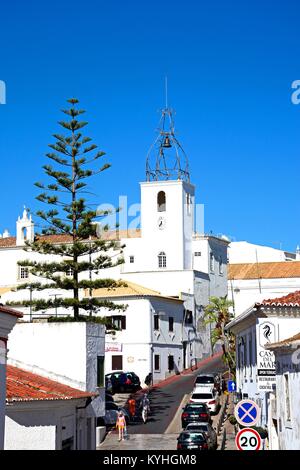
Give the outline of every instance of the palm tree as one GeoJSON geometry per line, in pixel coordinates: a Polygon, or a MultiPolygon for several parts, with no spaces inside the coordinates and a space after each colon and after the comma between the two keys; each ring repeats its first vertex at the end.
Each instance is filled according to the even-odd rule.
{"type": "Polygon", "coordinates": [[[233,302],[228,300],[227,296],[219,297],[213,296],[209,298],[210,302],[205,308],[204,312],[205,324],[214,324],[211,334],[212,349],[217,343],[221,343],[223,354],[223,360],[227,365],[231,374],[235,367],[235,343],[233,334],[225,330],[225,326],[229,323],[233,316],[233,314],[228,310],[233,306],[233,302]]]}

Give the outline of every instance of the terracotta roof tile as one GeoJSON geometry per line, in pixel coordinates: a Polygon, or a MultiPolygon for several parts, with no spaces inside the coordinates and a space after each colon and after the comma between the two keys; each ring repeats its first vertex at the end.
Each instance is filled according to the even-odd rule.
{"type": "Polygon", "coordinates": [[[267,349],[275,349],[286,346],[298,345],[299,342],[300,344],[300,333],[297,334],[284,340],[274,343],[272,343],[265,345],[266,350],[267,349]]]}
{"type": "MultiPolygon", "coordinates": [[[[181,299],[164,296],[158,291],[150,289],[126,280],[119,280],[127,285],[113,288],[101,288],[93,290],[93,297],[103,298],[122,297],[134,297],[138,296],[147,297],[158,297],[181,302],[181,299]]],[[[85,289],[85,297],[89,297],[89,289],[85,289]]]]}
{"type": "Polygon", "coordinates": [[[296,291],[294,292],[288,294],[288,295],[281,297],[263,300],[262,302],[256,304],[256,305],[273,306],[295,307],[300,307],[300,291],[296,291]]]}
{"type": "Polygon", "coordinates": [[[22,313],[18,311],[5,306],[0,304],[0,313],[3,313],[11,315],[19,318],[23,317],[23,315],[22,313]]]}
{"type": "Polygon", "coordinates": [[[67,400],[85,398],[96,396],[98,394],[78,390],[60,383],[32,373],[16,367],[8,365],[7,368],[7,387],[6,396],[7,402],[13,402],[47,400],[67,400]]]}
{"type": "Polygon", "coordinates": [[[246,279],[265,279],[288,278],[300,278],[300,261],[284,261],[280,262],[252,263],[228,264],[228,279],[232,280],[237,279],[241,280],[246,279]]]}
{"type": "MultiPolygon", "coordinates": [[[[127,229],[129,230],[109,231],[105,232],[101,235],[101,239],[106,240],[117,240],[129,238],[137,238],[141,237],[141,233],[140,229],[127,229]]],[[[55,244],[66,243],[71,243],[72,239],[70,235],[64,234],[60,234],[56,235],[45,235],[40,237],[36,237],[36,240],[40,240],[55,244]]],[[[0,239],[0,248],[7,248],[16,247],[16,237],[9,237],[0,239]]]]}

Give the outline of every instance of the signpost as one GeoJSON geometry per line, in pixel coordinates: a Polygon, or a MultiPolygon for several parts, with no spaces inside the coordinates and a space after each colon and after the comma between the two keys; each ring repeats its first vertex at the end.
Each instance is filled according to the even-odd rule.
{"type": "Polygon", "coordinates": [[[253,401],[249,399],[244,400],[240,400],[235,407],[234,414],[236,419],[240,425],[245,426],[255,426],[259,420],[260,416],[260,410],[257,404],[253,401]]]}
{"type": "Polygon", "coordinates": [[[272,318],[272,321],[262,318],[258,318],[257,339],[257,380],[258,378],[257,386],[258,390],[265,391],[272,391],[272,387],[276,382],[276,373],[275,356],[273,352],[265,349],[264,345],[277,341],[277,326],[276,322],[272,318]]]}
{"type": "Polygon", "coordinates": [[[245,451],[250,450],[255,450],[256,451],[261,449],[261,438],[259,434],[256,430],[249,428],[244,428],[237,433],[235,441],[238,449],[239,450],[245,451]]]}
{"type": "Polygon", "coordinates": [[[227,384],[228,393],[229,392],[236,392],[236,385],[235,381],[229,380],[227,384]]]}

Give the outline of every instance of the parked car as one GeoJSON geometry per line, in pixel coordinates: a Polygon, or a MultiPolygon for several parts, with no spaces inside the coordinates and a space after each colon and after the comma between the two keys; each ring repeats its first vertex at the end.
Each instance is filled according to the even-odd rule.
{"type": "Polygon", "coordinates": [[[204,433],[191,431],[182,431],[178,438],[177,446],[177,450],[208,450],[209,448],[206,436],[204,433]]]}
{"type": "Polygon", "coordinates": [[[202,388],[206,387],[211,389],[212,388],[216,389],[219,393],[221,388],[220,378],[218,374],[201,374],[196,377],[194,384],[194,388],[202,387],[200,388],[202,388]]]}
{"type": "Polygon", "coordinates": [[[219,395],[217,391],[213,389],[201,388],[200,387],[195,389],[194,390],[190,399],[190,403],[205,403],[209,409],[211,413],[217,414],[219,410],[220,404],[220,399],[219,395]]]}
{"type": "Polygon", "coordinates": [[[183,408],[181,418],[182,428],[185,429],[188,424],[194,422],[211,422],[211,418],[210,413],[208,408],[205,403],[197,404],[193,404],[189,403],[183,408]]]}
{"type": "Polygon", "coordinates": [[[116,393],[133,392],[139,390],[141,387],[139,377],[133,372],[129,372],[117,371],[106,375],[106,380],[110,380],[112,385],[112,393],[116,393]]]}
{"type": "Polygon", "coordinates": [[[200,422],[195,422],[187,425],[185,429],[185,431],[199,432],[203,432],[206,435],[209,449],[214,450],[216,450],[218,445],[217,442],[217,435],[215,430],[211,424],[210,423],[200,422]]]}
{"type": "Polygon", "coordinates": [[[97,426],[106,425],[104,426],[110,427],[115,425],[117,420],[118,412],[122,411],[125,417],[126,424],[129,424],[130,420],[130,417],[128,411],[124,408],[119,406],[114,402],[110,401],[106,401],[105,406],[105,416],[97,419],[97,426]]]}

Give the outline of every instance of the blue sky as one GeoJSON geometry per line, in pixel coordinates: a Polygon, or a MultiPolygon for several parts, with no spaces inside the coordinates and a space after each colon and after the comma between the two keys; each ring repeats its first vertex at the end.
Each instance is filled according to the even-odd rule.
{"type": "Polygon", "coordinates": [[[207,232],[224,233],[233,238],[293,250],[300,241],[299,225],[300,129],[300,107],[291,103],[291,83],[300,77],[300,44],[299,21],[300,8],[298,0],[280,1],[219,1],[174,0],[143,2],[134,0],[109,2],[100,0],[39,2],[38,0],[4,2],[1,7],[0,52],[0,79],[5,81],[7,88],[7,105],[0,105],[0,147],[1,169],[0,204],[0,232],[7,228],[14,234],[16,219],[24,204],[36,209],[34,182],[42,179],[42,165],[46,163],[47,144],[53,141],[51,135],[59,130],[57,123],[67,98],[75,95],[87,111],[86,118],[90,122],[87,132],[106,154],[113,167],[92,182],[100,202],[118,203],[118,194],[128,195],[129,203],[139,202],[139,181],[145,180],[145,160],[148,149],[154,138],[159,118],[158,110],[164,105],[164,75],[169,76],[169,103],[176,111],[176,125],[179,139],[189,157],[192,182],[197,186],[197,201],[205,204],[205,228],[207,232]]]}

